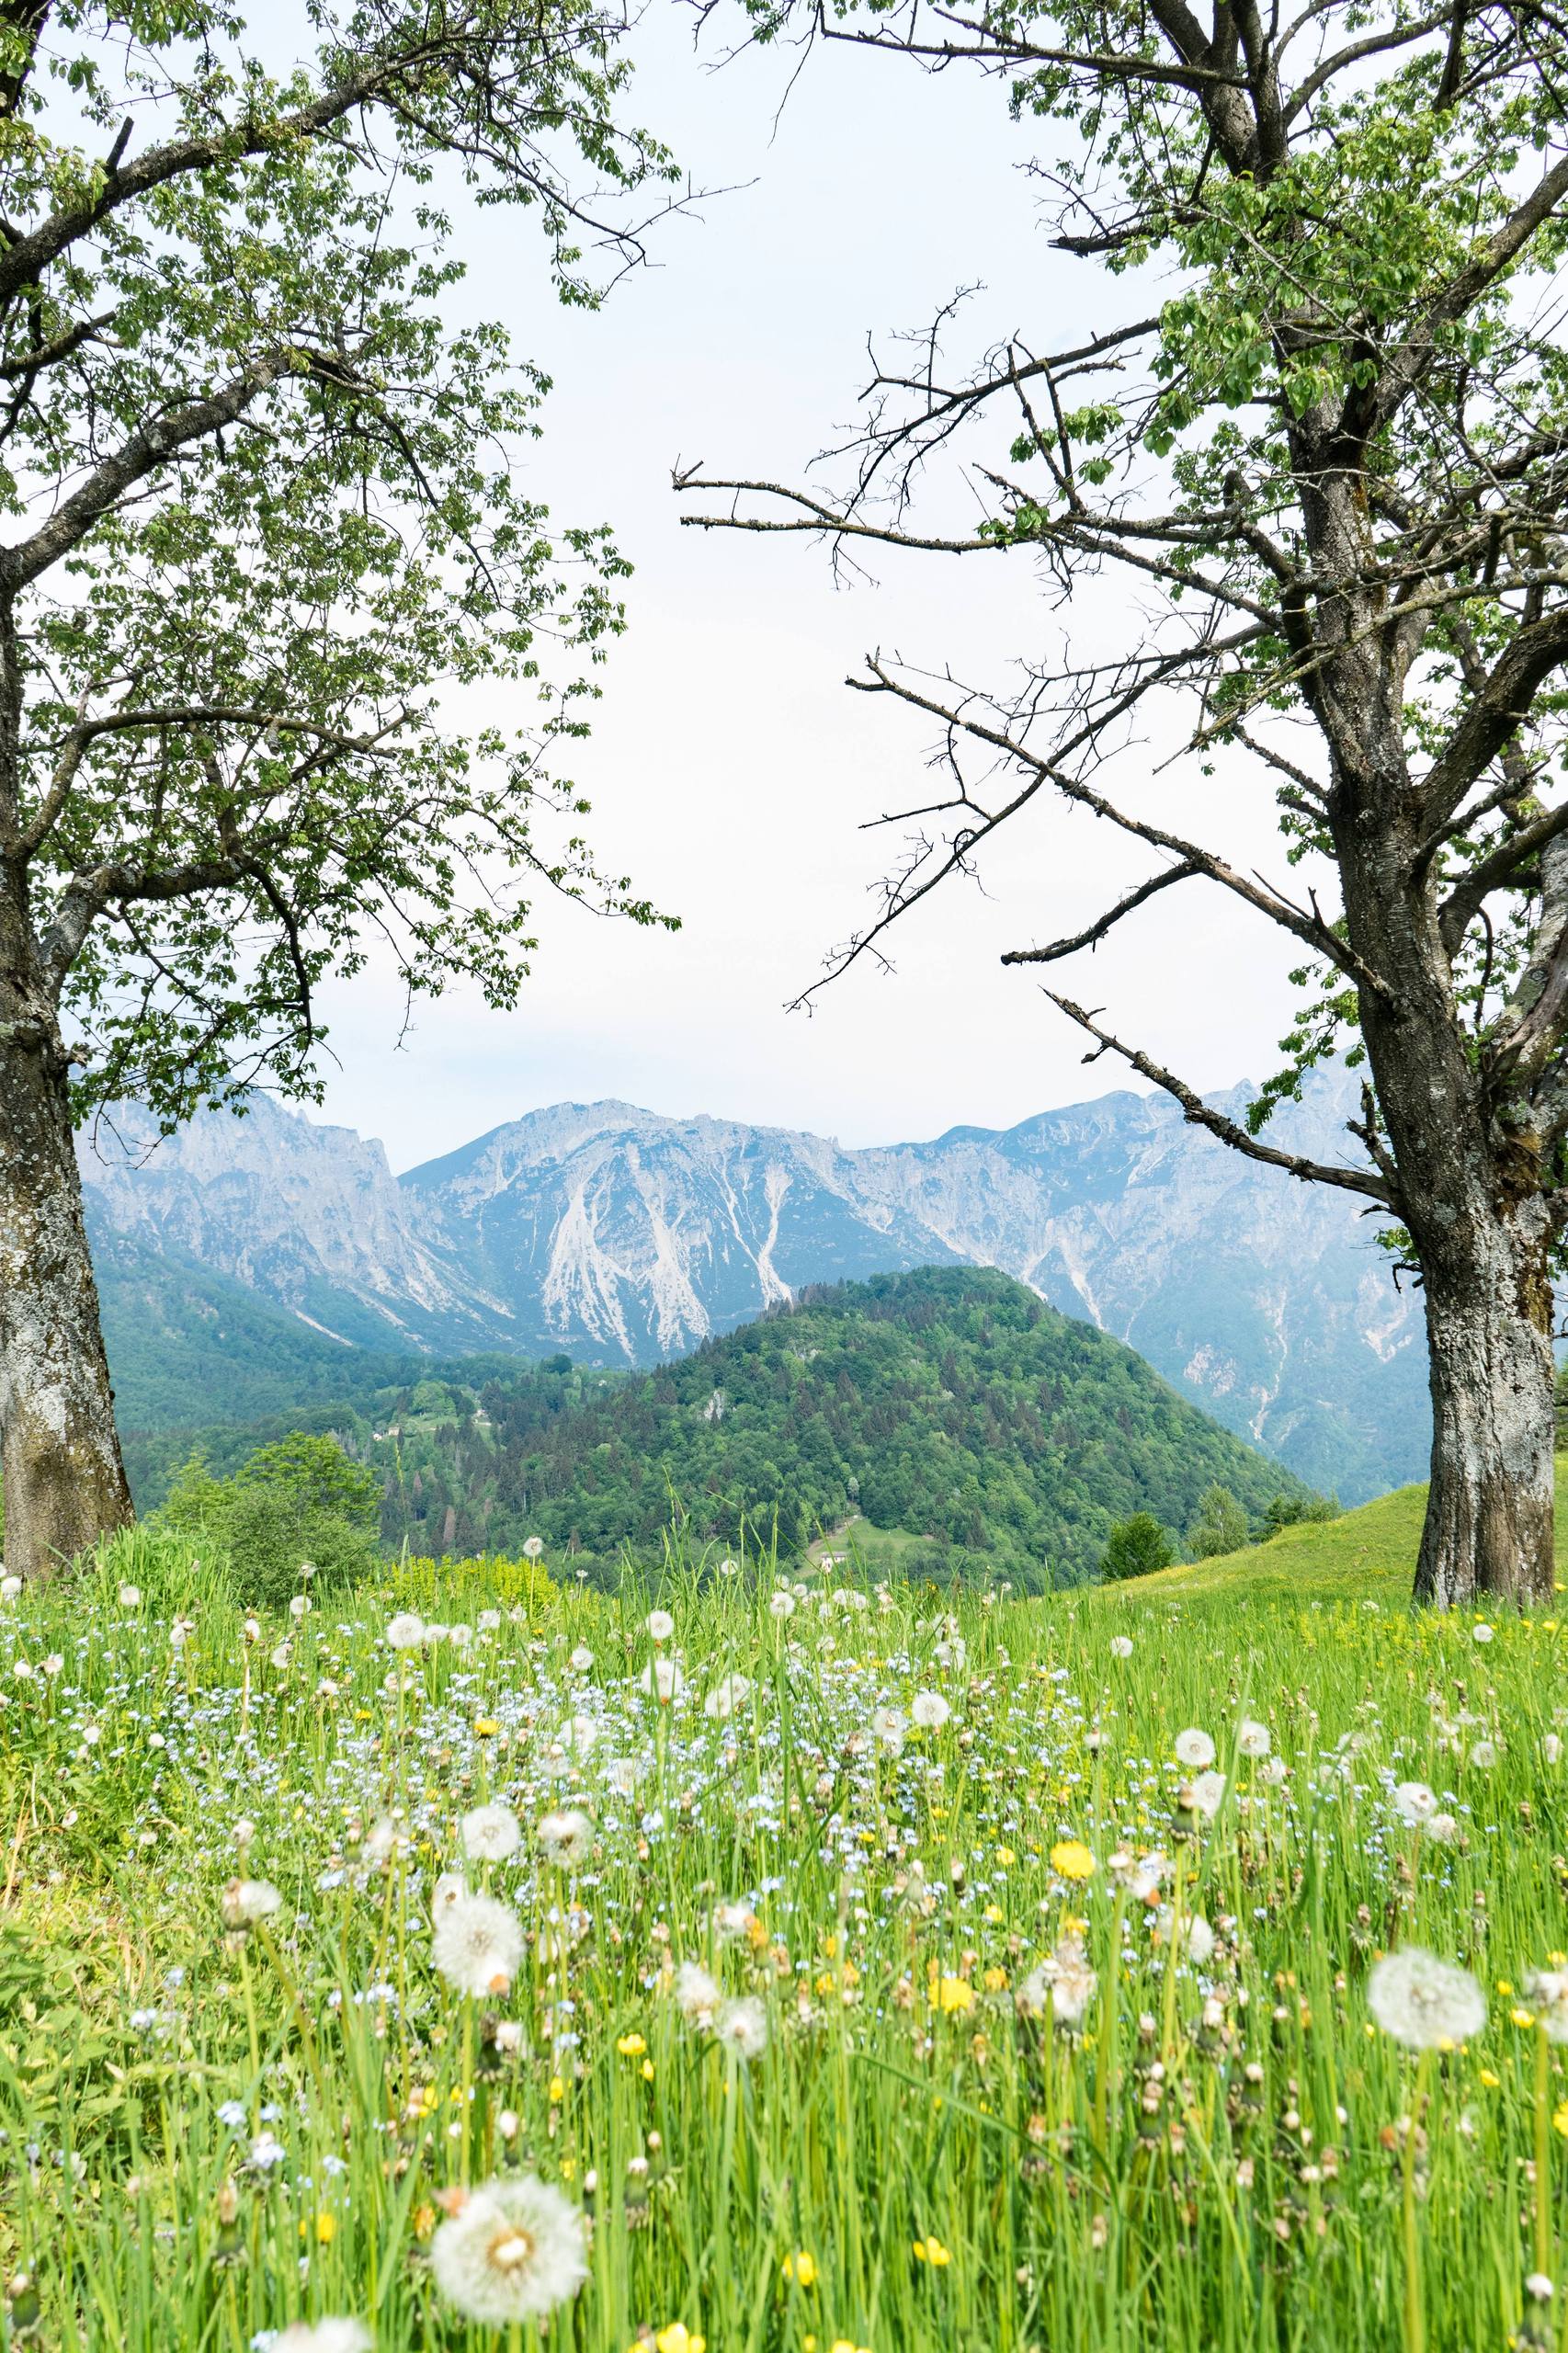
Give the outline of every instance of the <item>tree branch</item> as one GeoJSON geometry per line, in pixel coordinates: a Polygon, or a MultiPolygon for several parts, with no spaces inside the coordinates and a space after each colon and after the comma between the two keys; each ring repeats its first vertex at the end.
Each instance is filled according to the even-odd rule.
{"type": "Polygon", "coordinates": [[[1119,920],[1156,894],[1205,870],[1193,860],[1185,860],[1145,881],[1080,934],[1040,948],[1004,952],[1000,960],[1004,967],[1059,961],[1087,947],[1096,946],[1119,920]]]}
{"type": "Polygon", "coordinates": [[[1208,1106],[1195,1091],[1145,1054],[1124,1044],[1099,1025],[1094,1014],[1048,988],[1041,992],[1074,1021],[1099,1041],[1098,1049],[1084,1057],[1085,1063],[1096,1061],[1105,1051],[1112,1051],[1179,1103],[1188,1122],[1203,1127],[1233,1149],[1255,1160],[1281,1169],[1303,1181],[1322,1183],[1358,1192],[1399,1213],[1397,1198],[1388,1180],[1381,1175],[1339,1167],[1263,1144],[1228,1117],[1208,1106]]]}

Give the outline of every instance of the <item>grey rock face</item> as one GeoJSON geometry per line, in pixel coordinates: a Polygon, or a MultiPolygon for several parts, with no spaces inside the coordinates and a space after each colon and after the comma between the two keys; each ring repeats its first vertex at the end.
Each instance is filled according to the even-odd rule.
{"type": "MultiPolygon", "coordinates": [[[[1237,1156],[1185,1121],[1165,1098],[1119,1093],[996,1131],[960,1128],[931,1142],[852,1151],[813,1135],[708,1119],[671,1120],[619,1103],[555,1106],[500,1127],[454,1154],[393,1179],[381,1145],[257,1102],[245,1120],[210,1116],[145,1155],[83,1161],[94,1223],[210,1265],[316,1325],[356,1344],[457,1353],[489,1347],[634,1364],[677,1354],[811,1284],[957,1260],[996,1266],[1131,1345],[1215,1417],[1349,1502],[1423,1472],[1428,1428],[1420,1294],[1399,1289],[1354,1196],[1303,1185],[1237,1156]]],[[[1342,1077],[1324,1076],[1277,1121],[1278,1140],[1335,1160],[1354,1150],[1342,1124],[1355,1097],[1342,1077]]]]}

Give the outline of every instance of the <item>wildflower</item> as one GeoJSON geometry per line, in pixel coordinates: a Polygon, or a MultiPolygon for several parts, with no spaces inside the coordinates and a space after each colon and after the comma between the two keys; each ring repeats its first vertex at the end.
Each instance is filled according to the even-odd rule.
{"type": "Polygon", "coordinates": [[[725,2002],[718,2013],[714,2027],[717,2039],[743,2061],[751,2062],[759,2058],[767,2047],[768,2033],[767,2014],[761,2001],[752,1996],[742,1996],[725,2002]]]}
{"type": "Polygon", "coordinates": [[[632,2031],[622,2035],[617,2040],[617,2052],[624,2056],[640,2057],[645,2053],[647,2047],[645,2040],[641,2033],[632,2031]]]}
{"type": "Polygon", "coordinates": [[[645,1692],[656,1696],[661,1704],[669,1704],[684,1687],[684,1678],[675,1660],[661,1656],[648,1664],[638,1679],[641,1688],[645,1692]]]}
{"type": "Polygon", "coordinates": [[[1398,1784],[1392,1792],[1392,1802],[1395,1812],[1405,1826],[1415,1827],[1429,1823],[1437,1809],[1437,1797],[1428,1785],[1418,1781],[1407,1780],[1398,1784]]]}
{"type": "Polygon", "coordinates": [[[267,1881],[236,1879],[228,1881],[222,1897],[222,1916],[227,1927],[235,1929],[248,1927],[277,1913],[280,1909],[283,1899],[278,1888],[267,1881]]]}
{"type": "Polygon", "coordinates": [[[366,1835],[361,1847],[361,1853],[367,1861],[376,1864],[388,1860],[396,1850],[402,1835],[397,1823],[390,1816],[381,1816],[366,1835]]]}
{"type": "Polygon", "coordinates": [[[1525,1988],[1527,1995],[1535,2006],[1538,2020],[1548,2039],[1554,2042],[1568,2042],[1568,1967],[1533,1972],[1527,1976],[1525,1988]]]}
{"type": "MultiPolygon", "coordinates": [[[[683,2322],[677,2320],[653,2334],[654,2353],[706,2353],[706,2340],[701,2335],[690,2333],[683,2322]]],[[[642,2338],[630,2353],[645,2353],[646,2339],[642,2338]]]]}
{"type": "Polygon", "coordinates": [[[781,1620],[793,1614],[798,1605],[795,1595],[787,1587],[778,1587],[769,1598],[769,1612],[775,1619],[781,1620]]]}
{"type": "Polygon", "coordinates": [[[466,1881],[461,1873],[447,1870],[438,1875],[432,1889],[431,1906],[433,1915],[437,1916],[452,1904],[466,1896],[468,1892],[466,1881]]]}
{"type": "Polygon", "coordinates": [[[878,1742],[894,1756],[901,1754],[904,1745],[907,1721],[902,1710],[890,1706],[880,1706],[872,1711],[871,1730],[878,1742]]]}
{"type": "Polygon", "coordinates": [[[1547,1733],[1541,1739],[1541,1752],[1543,1760],[1549,1767],[1556,1767],[1562,1760],[1564,1746],[1561,1738],[1556,1733],[1547,1733]]]}
{"type": "Polygon", "coordinates": [[[1217,1817],[1222,1804],[1227,1786],[1227,1779],[1223,1772],[1212,1769],[1198,1775],[1184,1792],[1190,1802],[1190,1809],[1211,1821],[1217,1817]]]}
{"type": "Polygon", "coordinates": [[[497,2327],[547,2315],[574,2297],[587,2275],[585,2232],[581,2213],[558,2188],[528,2174],[491,2181],[469,2195],[436,2233],[430,2250],[431,2267],[438,2290],[447,2302],[466,2317],[497,2327]]]}
{"type": "Polygon", "coordinates": [[[1459,1824],[1454,1814],[1448,1812],[1439,1812],[1429,1816],[1425,1823],[1425,1832],[1427,1837],[1438,1844],[1449,1844],[1458,1836],[1459,1824]]]}
{"type": "Polygon", "coordinates": [[[1368,2005],[1378,2026],[1394,2040],[1415,2050],[1459,2044],[1483,2030],[1486,2017],[1486,2001],[1479,1983],[1468,1970],[1443,1961],[1421,1947],[1407,1946],[1376,1962],[1368,1982],[1368,2005]]]}
{"type": "Polygon", "coordinates": [[[291,1597],[288,1605],[290,1615],[298,1622],[310,1611],[311,1604],[308,1597],[302,1593],[291,1597]]]}
{"type": "Polygon", "coordinates": [[[1174,1745],[1174,1753],[1177,1761],[1188,1769],[1202,1770],[1213,1766],[1216,1754],[1215,1745],[1211,1737],[1200,1728],[1190,1727],[1178,1733],[1174,1745]]]}
{"type": "Polygon", "coordinates": [[[418,1649],[422,1644],[426,1634],[425,1622],[415,1612],[400,1612],[390,1620],[385,1630],[385,1638],[390,1647],[398,1652],[418,1649]]]}
{"type": "Polygon", "coordinates": [[[1482,1738],[1472,1745],[1468,1760],[1471,1767],[1483,1770],[1492,1770],[1497,1763],[1498,1752],[1496,1744],[1489,1738],[1482,1738]]]}
{"type": "Polygon", "coordinates": [[[504,1861],[517,1852],[521,1844],[521,1828],[513,1811],[497,1802],[478,1806],[464,1814],[460,1826],[463,1850],[471,1860],[491,1862],[504,1861]]]}
{"type": "Polygon", "coordinates": [[[539,1561],[542,1557],[545,1548],[543,1540],[536,1535],[531,1535],[525,1540],[521,1549],[524,1557],[531,1563],[539,1561]]]}
{"type": "Polygon", "coordinates": [[[1112,1637],[1108,1645],[1111,1655],[1119,1659],[1125,1659],[1132,1655],[1134,1647],[1132,1639],[1123,1634],[1119,1634],[1112,1637]]]}
{"type": "Polygon", "coordinates": [[[1478,1621],[1472,1628],[1472,1640],[1478,1644],[1486,1644],[1491,1643],[1494,1638],[1494,1630],[1491,1625],[1483,1621],[1478,1621]]]}
{"type": "Polygon", "coordinates": [[[807,2250],[798,2250],[784,2257],[781,2268],[785,2279],[803,2288],[812,2288],[818,2277],[818,2268],[813,2256],[807,2250]]]}
{"type": "Polygon", "coordinates": [[[600,1736],[600,1726],[595,1718],[578,1711],[568,1717],[559,1728],[555,1736],[555,1744],[564,1750],[569,1757],[582,1762],[590,1755],[600,1736]]]}
{"type": "Polygon", "coordinates": [[[752,1688],[749,1679],[742,1674],[733,1673],[723,1677],[707,1693],[703,1703],[705,1714],[711,1719],[721,1721],[727,1720],[742,1706],[749,1696],[752,1688]]]}
{"type": "Polygon", "coordinates": [[[370,2353],[374,2339],[369,2328],[357,2319],[336,2317],[312,2323],[293,2322],[270,2340],[270,2353],[370,2353]]]}
{"type": "Polygon", "coordinates": [[[142,1594],[140,1588],[133,1584],[127,1583],[120,1586],[118,1597],[119,1605],[128,1610],[139,1608],[142,1601],[142,1594]]]}
{"type": "Polygon", "coordinates": [[[913,2242],[913,2250],[916,2259],[935,2268],[945,2268],[951,2260],[950,2251],[932,2234],[913,2242]]]}
{"type": "Polygon", "coordinates": [[[515,1913],[500,1901],[483,1895],[466,1894],[448,1903],[437,1920],[431,1949],[437,1969],[460,1992],[475,1997],[507,1991],[520,1963],[524,1948],[521,1926],[515,1913]]]}
{"type": "Polygon", "coordinates": [[[756,1925],[756,1915],[747,1904],[739,1900],[724,1900],[714,1905],[711,1917],[715,1935],[721,1943],[732,1943],[748,1939],[756,1925]]]}
{"type": "Polygon", "coordinates": [[[947,1723],[951,1714],[950,1704],[940,1693],[923,1690],[914,1698],[910,1709],[910,1716],[915,1724],[925,1730],[938,1730],[947,1723]]]}
{"type": "Polygon", "coordinates": [[[573,1868],[592,1853],[593,1825],[588,1816],[579,1810],[571,1809],[544,1814],[537,1824],[536,1835],[547,1859],[556,1864],[573,1868]]]}
{"type": "Polygon", "coordinates": [[[8,1574],[0,1578],[0,1601],[9,1602],[18,1598],[22,1590],[22,1578],[13,1574],[8,1574]]]}
{"type": "Polygon", "coordinates": [[[1238,1728],[1237,1742],[1239,1753],[1249,1759],[1261,1760],[1268,1756],[1272,1744],[1271,1734],[1267,1726],[1253,1720],[1244,1719],[1238,1728]]]}
{"type": "Polygon", "coordinates": [[[650,1612],[645,1621],[646,1631],[654,1642],[663,1643],[671,1639],[675,1631],[675,1621],[672,1614],[663,1608],[656,1608],[650,1612]]]}
{"type": "Polygon", "coordinates": [[[674,1995],[677,2006],[687,2019],[705,2025],[710,2022],[722,1998],[722,1988],[714,1978],[698,1963],[690,1961],[681,1963],[676,1971],[674,1984],[674,1995]]]}
{"type": "Polygon", "coordinates": [[[1097,1974],[1087,1961],[1085,1946],[1077,1936],[1067,1936],[1062,1939],[1050,1956],[1024,1981],[1017,1995],[1017,2007],[1023,2016],[1043,2018],[1049,2004],[1057,2025],[1073,2028],[1080,2024],[1097,1991],[1097,1974]]]}
{"type": "Polygon", "coordinates": [[[1097,1867],[1093,1854],[1086,1845],[1076,1839],[1059,1840],[1052,1846],[1050,1858],[1052,1869],[1062,1877],[1074,1881],[1085,1881],[1094,1874],[1097,1867]]]}
{"type": "Polygon", "coordinates": [[[932,2006],[946,2014],[964,2014],[973,2009],[976,1998],[972,1985],[967,1980],[956,1975],[939,1973],[933,1966],[928,1997],[932,2006]]]}
{"type": "Polygon", "coordinates": [[[1536,2302],[1549,2302],[1554,2295],[1554,2284],[1550,2277],[1539,2272],[1528,2275],[1524,2283],[1526,2293],[1536,2302]]]}

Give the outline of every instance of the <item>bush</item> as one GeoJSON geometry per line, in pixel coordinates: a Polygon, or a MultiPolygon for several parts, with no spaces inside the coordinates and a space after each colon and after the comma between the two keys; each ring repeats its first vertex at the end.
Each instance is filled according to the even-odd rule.
{"type": "Polygon", "coordinates": [[[282,1608],[301,1587],[301,1567],[312,1564],[323,1588],[357,1583],[378,1566],[379,1483],[373,1474],[347,1456],[335,1438],[296,1432],[252,1454],[231,1479],[217,1479],[201,1454],[193,1455],[180,1471],[156,1519],[159,1524],[211,1548],[225,1559],[233,1597],[246,1606],[282,1608]]]}
{"type": "Polygon", "coordinates": [[[1171,1565],[1176,1554],[1169,1533],[1152,1513],[1141,1512],[1113,1525],[1102,1557],[1101,1574],[1106,1580],[1119,1580],[1151,1574],[1171,1565]]]}

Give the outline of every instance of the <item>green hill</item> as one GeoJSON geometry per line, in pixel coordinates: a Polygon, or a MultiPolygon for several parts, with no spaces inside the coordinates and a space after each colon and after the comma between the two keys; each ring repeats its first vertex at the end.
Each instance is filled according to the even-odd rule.
{"type": "MultiPolygon", "coordinates": [[[[1407,1599],[1410,1594],[1426,1502],[1426,1483],[1407,1485],[1331,1521],[1289,1528],[1265,1544],[1101,1588],[1106,1605],[1140,1608],[1162,1599],[1208,1598],[1274,1600],[1351,1598],[1407,1599]]],[[[1559,1455],[1556,1546],[1560,1578],[1568,1563],[1568,1455],[1559,1455]]]]}
{"type": "MultiPolygon", "coordinates": [[[[1142,1509],[1184,1529],[1210,1483],[1228,1485],[1255,1521],[1276,1495],[1304,1493],[1292,1477],[1186,1402],[1129,1348],[1047,1306],[1028,1289],[993,1269],[929,1269],[804,1292],[794,1304],[710,1342],[680,1362],[615,1381],[557,1358],[542,1367],[426,1368],[420,1381],[317,1404],[301,1427],[335,1428],[384,1479],[383,1533],[429,1552],[512,1549],[530,1533],[596,1560],[613,1560],[625,1545],[657,1548],[677,1498],[696,1539],[734,1545],[744,1523],[764,1536],[777,1518],[781,1550],[791,1554],[857,1517],[873,1531],[902,1531],[898,1564],[914,1574],[1006,1576],[1029,1590],[1093,1574],[1113,1521],[1142,1509]]],[[[171,1467],[175,1443],[166,1438],[140,1467],[149,1501],[171,1467]]],[[[214,1433],[214,1467],[227,1468],[245,1448],[245,1432],[214,1433]]]]}

